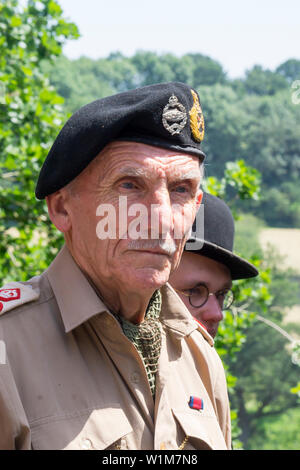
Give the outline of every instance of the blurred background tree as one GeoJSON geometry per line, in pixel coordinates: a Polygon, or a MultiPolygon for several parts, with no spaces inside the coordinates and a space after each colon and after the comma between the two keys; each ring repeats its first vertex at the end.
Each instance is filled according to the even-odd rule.
{"type": "Polygon", "coordinates": [[[21,7],[17,0],[0,0],[0,174],[0,230],[2,235],[0,246],[0,278],[2,283],[8,279],[24,280],[45,268],[53,256],[60,237],[48,221],[45,205],[35,200],[34,189],[40,167],[59,129],[66,117],[66,113],[62,107],[64,100],[59,96],[41,68],[41,61],[51,62],[61,52],[63,43],[68,38],[74,38],[79,35],[75,25],[64,20],[62,16],[62,10],[54,0],[29,0],[25,7],[21,7]],[[53,240],[51,244],[47,243],[45,236],[37,236],[45,234],[53,240]]]}

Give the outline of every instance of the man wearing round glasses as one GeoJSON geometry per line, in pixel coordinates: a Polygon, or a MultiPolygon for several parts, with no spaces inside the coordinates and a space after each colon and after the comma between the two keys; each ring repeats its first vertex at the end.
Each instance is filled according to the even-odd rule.
{"type": "Polygon", "coordinates": [[[234,229],[234,221],[229,207],[220,199],[205,192],[203,196],[204,220],[204,239],[191,238],[185,247],[179,267],[172,275],[169,282],[180,297],[192,315],[207,331],[214,338],[217,333],[219,323],[223,318],[223,311],[230,308],[234,300],[234,296],[231,288],[233,280],[253,277],[258,275],[257,269],[247,261],[233,253],[234,229]]]}

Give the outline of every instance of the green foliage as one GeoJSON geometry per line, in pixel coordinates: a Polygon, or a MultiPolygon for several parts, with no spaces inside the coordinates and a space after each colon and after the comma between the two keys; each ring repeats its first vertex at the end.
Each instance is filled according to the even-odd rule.
{"type": "Polygon", "coordinates": [[[244,82],[245,90],[248,94],[265,95],[273,95],[277,92],[285,88],[286,88],[286,81],[285,77],[275,72],[268,70],[264,70],[261,66],[257,65],[250,70],[246,72],[246,78],[244,82]]]}
{"type": "Polygon", "coordinates": [[[248,214],[239,214],[238,219],[235,224],[235,232],[234,249],[236,253],[241,253],[247,259],[249,259],[256,254],[261,258],[263,258],[263,252],[259,240],[259,234],[262,229],[265,225],[263,221],[252,214],[246,213],[248,214]]]}
{"type": "Polygon", "coordinates": [[[72,61],[60,56],[52,65],[48,63],[43,64],[43,68],[50,76],[51,83],[55,86],[57,90],[66,100],[67,110],[73,112],[81,106],[95,99],[137,87],[157,83],[171,81],[177,81],[188,83],[196,89],[201,85],[209,85],[225,82],[225,74],[220,64],[208,57],[198,54],[187,54],[179,58],[171,54],[163,54],[159,55],[153,52],[137,51],[130,59],[118,52],[110,54],[107,58],[95,60],[84,57],[72,61]]]}
{"type": "MultiPolygon", "coordinates": [[[[217,350],[222,359],[225,368],[232,410],[232,431],[234,448],[251,448],[251,438],[261,432],[261,439],[265,434],[265,427],[261,424],[263,418],[277,415],[296,405],[295,400],[291,393],[291,387],[295,382],[298,373],[295,369],[295,358],[299,351],[290,351],[286,349],[286,339],[265,322],[261,323],[262,318],[271,318],[280,325],[282,320],[281,308],[293,305],[298,301],[298,284],[293,280],[294,274],[291,270],[279,270],[280,258],[273,249],[270,253],[263,253],[259,243],[259,232],[263,225],[261,221],[252,215],[240,215],[237,208],[234,213],[237,220],[237,231],[236,246],[238,251],[258,267],[260,274],[257,278],[235,281],[233,287],[235,300],[230,312],[226,312],[224,319],[219,327],[216,343],[217,350]],[[285,379],[285,385],[280,384],[285,379]]],[[[234,189],[230,205],[236,208],[236,202],[246,198],[253,198],[253,194],[259,194],[259,173],[253,172],[245,165],[234,164],[230,162],[224,176],[221,181],[216,178],[208,178],[207,186],[210,191],[225,198],[228,191],[234,189]],[[244,177],[239,176],[240,167],[244,177]],[[231,186],[226,183],[227,179],[232,182],[231,186]],[[236,177],[238,184],[234,183],[236,177]]],[[[294,349],[299,346],[296,342],[294,349]]],[[[268,445],[272,445],[271,439],[268,445]]]]}
{"type": "Polygon", "coordinates": [[[24,8],[20,10],[19,3],[15,0],[0,1],[0,29],[1,33],[0,48],[0,89],[1,95],[0,112],[0,229],[2,236],[0,247],[0,275],[1,283],[14,278],[22,280],[43,270],[53,256],[53,252],[58,245],[59,236],[51,227],[47,218],[44,204],[36,201],[34,195],[34,189],[40,167],[65,117],[62,106],[64,100],[56,92],[40,69],[40,60],[50,60],[61,52],[61,48],[66,38],[74,38],[78,35],[76,26],[65,21],[61,15],[61,9],[54,0],[45,0],[41,1],[29,0],[24,8]],[[51,247],[42,237],[39,241],[38,234],[46,231],[55,243],[51,247]]]}
{"type": "Polygon", "coordinates": [[[300,434],[300,409],[295,407],[280,415],[257,420],[257,426],[258,432],[250,439],[249,446],[249,450],[299,450],[300,434]]]}
{"type": "Polygon", "coordinates": [[[298,382],[298,384],[294,387],[291,388],[291,393],[293,394],[297,394],[297,395],[300,399],[300,382],[298,382]]]}
{"type": "Polygon", "coordinates": [[[260,196],[260,190],[261,176],[258,170],[245,164],[244,160],[238,160],[234,162],[226,162],[225,167],[224,175],[219,181],[216,177],[210,176],[204,181],[203,188],[212,194],[226,200],[231,206],[232,209],[235,201],[230,198],[234,193],[234,200],[246,200],[247,199],[258,200],[260,196]]]}
{"type": "Polygon", "coordinates": [[[243,160],[247,166],[252,166],[261,173],[262,179],[260,201],[255,198],[245,204],[239,204],[243,211],[254,212],[269,225],[285,227],[300,227],[299,218],[300,205],[299,198],[300,156],[300,135],[297,124],[300,120],[300,106],[293,104],[290,89],[279,92],[272,96],[240,95],[230,87],[218,85],[200,88],[200,94],[206,118],[206,135],[204,143],[204,148],[207,154],[206,172],[207,176],[222,178],[228,161],[243,160]]]}
{"type": "Polygon", "coordinates": [[[300,75],[300,60],[294,59],[290,59],[285,62],[276,68],[276,73],[282,75],[290,84],[294,81],[299,79],[300,75]]]}
{"type": "Polygon", "coordinates": [[[268,214],[268,225],[275,227],[289,227],[291,224],[295,227],[300,227],[300,188],[298,183],[293,181],[287,181],[278,186],[264,190],[261,199],[261,206],[259,206],[255,209],[257,214],[261,217],[265,217],[265,214],[268,214]]]}
{"type": "Polygon", "coordinates": [[[274,252],[264,254],[264,260],[260,266],[260,277],[249,281],[243,286],[244,281],[238,281],[238,288],[242,287],[240,302],[238,301],[236,306],[237,310],[245,308],[249,312],[255,312],[254,320],[244,332],[245,339],[240,349],[233,356],[227,355],[225,360],[230,371],[237,378],[235,386],[230,395],[232,407],[237,411],[238,421],[240,432],[239,436],[245,448],[254,448],[251,443],[253,438],[258,448],[273,448],[271,440],[266,445],[261,444],[266,441],[264,422],[267,418],[277,416],[296,406],[297,400],[291,393],[291,389],[299,376],[299,344],[295,341],[291,343],[290,335],[286,331],[286,326],[282,324],[284,309],[298,302],[298,284],[292,271],[279,269],[280,263],[278,255],[274,252]],[[253,286],[252,282],[261,284],[259,286],[253,286]]]}

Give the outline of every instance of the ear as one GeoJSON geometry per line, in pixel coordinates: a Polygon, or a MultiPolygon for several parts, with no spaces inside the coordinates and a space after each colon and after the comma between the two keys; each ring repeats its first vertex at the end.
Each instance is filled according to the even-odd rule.
{"type": "Polygon", "coordinates": [[[64,190],[60,190],[46,197],[46,201],[48,209],[49,216],[52,222],[56,227],[60,231],[64,233],[68,232],[72,227],[70,215],[68,208],[66,193],[64,190]]]}
{"type": "Polygon", "coordinates": [[[196,199],[196,210],[198,211],[199,208],[201,204],[203,196],[203,192],[200,188],[198,191],[198,193],[196,199]]]}

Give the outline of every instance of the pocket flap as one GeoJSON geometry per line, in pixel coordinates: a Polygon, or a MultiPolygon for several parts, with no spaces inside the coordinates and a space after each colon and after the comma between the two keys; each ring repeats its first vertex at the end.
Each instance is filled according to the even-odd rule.
{"type": "Polygon", "coordinates": [[[34,449],[41,450],[102,450],[107,448],[120,439],[133,431],[131,426],[123,410],[115,407],[107,407],[109,408],[98,410],[91,410],[88,412],[74,414],[61,417],[54,417],[37,424],[31,426],[32,436],[32,444],[34,449]]]}
{"type": "Polygon", "coordinates": [[[210,449],[226,450],[227,449],[224,437],[217,420],[215,416],[196,410],[187,411],[187,410],[172,409],[173,413],[183,430],[188,437],[200,440],[205,443],[208,447],[210,449]]]}

